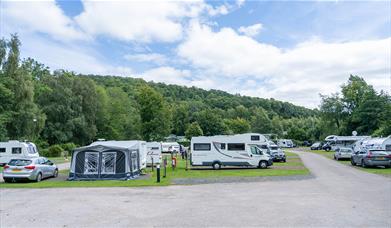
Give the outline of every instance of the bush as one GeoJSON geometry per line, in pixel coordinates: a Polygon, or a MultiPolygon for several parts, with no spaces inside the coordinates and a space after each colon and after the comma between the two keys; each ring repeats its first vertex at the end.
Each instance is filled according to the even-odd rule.
{"type": "Polygon", "coordinates": [[[62,156],[62,152],[64,151],[62,147],[61,146],[56,144],[57,145],[53,145],[48,148],[48,155],[45,156],[49,157],[58,157],[62,156]]]}
{"type": "Polygon", "coordinates": [[[62,144],[61,146],[63,150],[69,152],[69,153],[71,152],[77,147],[76,144],[72,143],[64,143],[66,144],[62,144]]]}
{"type": "Polygon", "coordinates": [[[49,157],[50,157],[49,154],[49,150],[47,149],[43,149],[39,151],[40,156],[49,157]]]}

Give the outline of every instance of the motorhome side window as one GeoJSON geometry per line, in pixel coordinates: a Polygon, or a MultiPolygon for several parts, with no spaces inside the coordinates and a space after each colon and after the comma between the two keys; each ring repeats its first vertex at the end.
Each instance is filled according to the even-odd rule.
{"type": "Polygon", "coordinates": [[[251,137],[251,141],[259,141],[260,140],[260,136],[258,135],[252,135],[251,137]]]}
{"type": "Polygon", "coordinates": [[[193,150],[196,151],[210,151],[211,149],[211,144],[209,143],[194,143],[193,146],[193,150]]]}
{"type": "Polygon", "coordinates": [[[6,148],[0,148],[0,153],[5,153],[6,152],[6,148]]]}
{"type": "Polygon", "coordinates": [[[226,144],[225,143],[221,143],[220,145],[220,149],[224,149],[225,151],[226,147],[226,144]]]}
{"type": "Polygon", "coordinates": [[[18,147],[14,147],[16,148],[12,148],[12,154],[21,154],[22,152],[22,148],[18,147]]]}
{"type": "Polygon", "coordinates": [[[245,150],[245,144],[243,143],[228,143],[228,150],[234,150],[236,151],[241,150],[245,150]]]}

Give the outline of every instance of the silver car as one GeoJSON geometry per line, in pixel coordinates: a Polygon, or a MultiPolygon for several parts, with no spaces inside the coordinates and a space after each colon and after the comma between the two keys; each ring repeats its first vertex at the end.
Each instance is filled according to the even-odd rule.
{"type": "Polygon", "coordinates": [[[336,160],[344,159],[348,159],[350,160],[352,156],[353,152],[354,151],[350,148],[339,148],[335,151],[334,158],[336,160]]]}
{"type": "Polygon", "coordinates": [[[5,182],[15,182],[19,180],[25,180],[34,181],[38,182],[45,178],[52,177],[58,177],[58,169],[56,165],[45,157],[37,157],[39,158],[25,159],[12,159],[9,163],[4,166],[3,173],[3,178],[5,182]]]}
{"type": "Polygon", "coordinates": [[[374,150],[370,149],[370,150],[356,152],[352,155],[351,160],[351,164],[354,165],[360,165],[365,168],[366,167],[385,166],[383,167],[390,168],[391,166],[391,153],[390,151],[380,150],[374,150]]]}

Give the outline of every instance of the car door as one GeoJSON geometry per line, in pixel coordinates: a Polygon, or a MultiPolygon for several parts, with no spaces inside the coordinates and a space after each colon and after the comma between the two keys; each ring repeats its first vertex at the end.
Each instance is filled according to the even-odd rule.
{"type": "Polygon", "coordinates": [[[53,163],[49,160],[45,158],[45,167],[47,170],[47,175],[49,176],[53,176],[55,168],[53,165],[53,163]]]}
{"type": "Polygon", "coordinates": [[[249,151],[250,158],[250,162],[252,166],[258,166],[259,164],[260,159],[261,161],[261,157],[263,153],[256,145],[249,145],[248,149],[249,151]]]}

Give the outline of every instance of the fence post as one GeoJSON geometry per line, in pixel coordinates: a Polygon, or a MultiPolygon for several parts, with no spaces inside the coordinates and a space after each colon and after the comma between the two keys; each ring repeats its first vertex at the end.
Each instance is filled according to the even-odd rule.
{"type": "Polygon", "coordinates": [[[151,157],[152,164],[151,169],[152,167],[152,173],[154,170],[154,164],[153,157],[151,157]]]}
{"type": "Polygon", "coordinates": [[[166,171],[167,161],[167,157],[165,157],[164,160],[164,165],[163,163],[164,167],[164,173],[163,178],[166,178],[166,171]]]}
{"type": "Polygon", "coordinates": [[[157,168],[156,166],[157,170],[157,183],[160,183],[160,164],[157,164],[157,168]]]}

